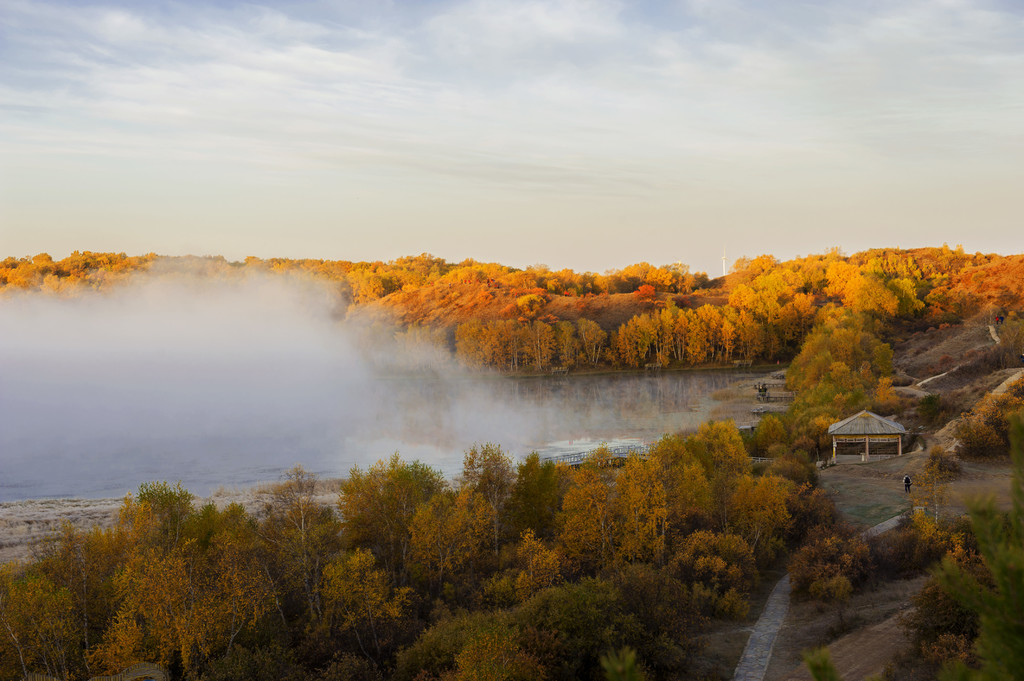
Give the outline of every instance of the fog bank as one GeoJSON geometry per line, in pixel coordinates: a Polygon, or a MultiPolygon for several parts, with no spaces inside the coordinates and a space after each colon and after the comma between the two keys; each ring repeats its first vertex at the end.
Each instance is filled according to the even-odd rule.
{"type": "Polygon", "coordinates": [[[326,284],[276,275],[210,278],[181,273],[147,274],[105,293],[90,292],[69,299],[30,293],[0,301],[0,501],[53,496],[99,497],[125,494],[147,480],[179,480],[200,495],[219,485],[245,485],[274,479],[297,462],[325,476],[344,476],[353,465],[365,466],[397,450],[407,459],[419,458],[453,476],[460,468],[463,451],[475,442],[492,441],[519,455],[553,440],[655,435],[674,428],[692,400],[725,383],[726,376],[699,383],[633,377],[624,381],[606,378],[513,380],[466,371],[429,349],[404,347],[384,331],[371,332],[344,319],[344,300],[326,284]]]}

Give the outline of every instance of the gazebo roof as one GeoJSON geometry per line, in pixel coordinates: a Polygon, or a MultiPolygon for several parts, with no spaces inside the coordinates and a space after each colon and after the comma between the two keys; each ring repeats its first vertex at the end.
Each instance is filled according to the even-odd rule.
{"type": "Polygon", "coordinates": [[[828,434],[835,436],[903,435],[907,431],[902,425],[866,410],[862,411],[854,415],[829,426],[828,434]]]}

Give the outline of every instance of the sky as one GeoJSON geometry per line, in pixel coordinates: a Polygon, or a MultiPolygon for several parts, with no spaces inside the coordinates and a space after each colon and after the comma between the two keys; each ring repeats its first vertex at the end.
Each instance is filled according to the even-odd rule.
{"type": "Polygon", "coordinates": [[[769,253],[784,259],[839,247],[847,254],[871,247],[961,244],[969,251],[1020,253],[1024,178],[1024,6],[1019,2],[955,1],[904,2],[693,0],[630,3],[598,0],[452,0],[258,3],[137,1],[103,3],[0,0],[0,257],[80,251],[379,260],[427,252],[443,257],[601,271],[638,262],[689,264],[693,270],[719,274],[723,260],[769,253]]]}

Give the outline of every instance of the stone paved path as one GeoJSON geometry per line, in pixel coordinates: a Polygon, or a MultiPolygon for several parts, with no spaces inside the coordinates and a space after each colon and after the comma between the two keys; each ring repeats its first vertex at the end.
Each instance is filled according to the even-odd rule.
{"type": "Polygon", "coordinates": [[[790,577],[787,573],[776,585],[770,595],[763,611],[752,631],[734,674],[733,681],[762,681],[768,666],[775,640],[788,612],[790,593],[790,577]]]}
{"type": "MultiPolygon", "coordinates": [[[[790,596],[790,577],[787,573],[776,585],[771,593],[759,618],[753,628],[749,639],[734,673],[733,681],[762,681],[768,667],[775,641],[788,612],[790,596]]],[[[901,516],[895,516],[864,531],[863,536],[868,537],[888,531],[898,524],[901,516]]]]}

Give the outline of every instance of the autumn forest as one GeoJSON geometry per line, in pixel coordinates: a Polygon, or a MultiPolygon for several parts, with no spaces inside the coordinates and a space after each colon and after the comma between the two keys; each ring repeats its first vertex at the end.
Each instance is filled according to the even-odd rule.
{"type": "MultiPolygon", "coordinates": [[[[958,415],[959,460],[1009,459],[1015,418],[1024,408],[1024,380],[982,400],[912,399],[896,389],[908,383],[894,363],[894,342],[924,330],[999,319],[999,341],[973,359],[977,369],[1019,366],[1024,343],[1024,257],[972,253],[945,247],[814,255],[783,262],[769,256],[739,260],[724,277],[710,278],[681,264],[657,266],[641,263],[601,274],[463,261],[455,264],[426,254],[385,262],[189,257],[80,252],[58,261],[45,254],[0,261],[0,305],[17,297],[99,295],[151,276],[185,276],[224,280],[256,274],[314,280],[329,288],[336,314],[388,339],[391,353],[426,346],[473,372],[513,375],[626,371],[734,370],[736,363],[784,373],[793,404],[742,431],[731,421],[708,421],[692,432],[665,433],[644,455],[617,462],[603,446],[576,468],[506,452],[499,443],[481,442],[465,452],[460,474],[448,478],[424,462],[382,452],[377,464],[353,468],[343,480],[326,480],[298,466],[258,492],[258,507],[207,503],[174,481],[146,481],[123,500],[115,521],[86,529],[71,524],[32,548],[31,559],[0,565],[0,679],[20,679],[34,671],[69,680],[119,672],[136,661],[159,663],[175,678],[445,681],[480,679],[606,679],[621,665],[636,679],[724,679],[733,673],[707,652],[710,632],[748,617],[759,587],[789,570],[795,596],[839,613],[851,595],[887,579],[922,573],[944,561],[917,598],[909,667],[934,675],[945,666],[984,671],[991,662],[986,642],[1001,640],[988,610],[1005,569],[999,533],[1019,531],[1021,519],[989,512],[989,525],[919,514],[888,534],[867,539],[843,520],[819,481],[819,462],[831,453],[828,425],[864,408],[886,415],[909,413],[930,428],[958,415]],[[958,600],[958,587],[969,581],[981,596],[958,600]]],[[[933,449],[915,504],[927,508],[957,467],[956,457],[933,449]]]]}

